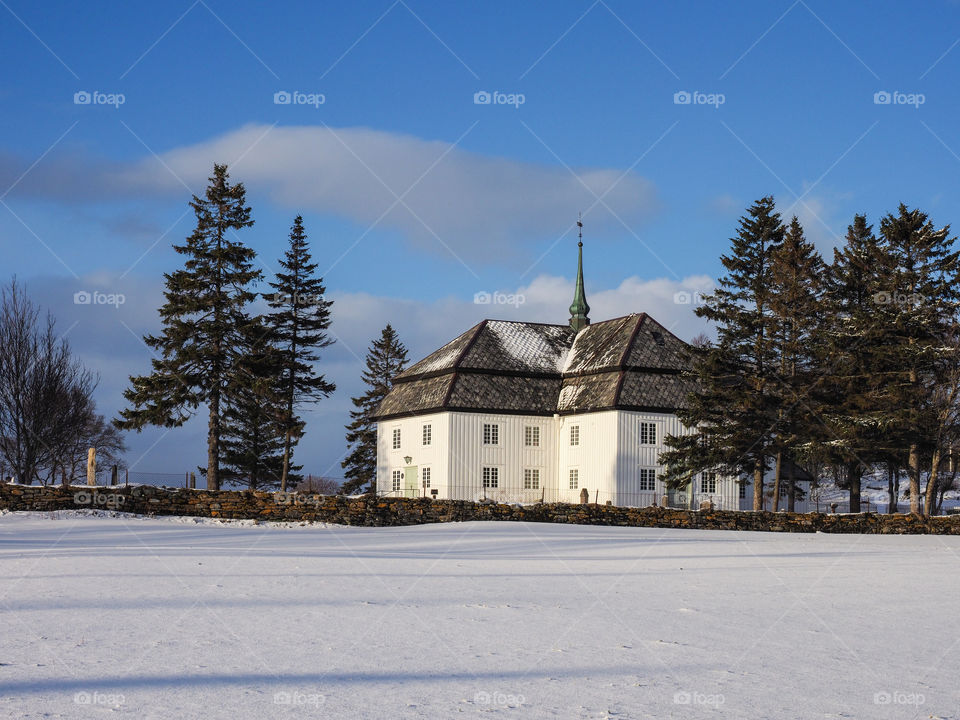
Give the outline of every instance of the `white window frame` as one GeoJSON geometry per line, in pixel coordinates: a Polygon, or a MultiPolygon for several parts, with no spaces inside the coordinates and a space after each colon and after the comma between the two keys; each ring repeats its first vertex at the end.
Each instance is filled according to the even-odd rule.
{"type": "Polygon", "coordinates": [[[705,471],[700,473],[700,493],[705,494],[716,494],[717,490],[717,473],[713,471],[705,471]]]}
{"type": "Polygon", "coordinates": [[[657,445],[657,424],[653,422],[641,422],[639,430],[639,444],[644,445],[657,445]]]}
{"type": "Polygon", "coordinates": [[[541,472],[540,468],[524,468],[523,490],[541,490],[541,472]]]}
{"type": "Polygon", "coordinates": [[[420,469],[422,485],[423,489],[430,489],[431,485],[431,467],[421,467],[420,469]]]}
{"type": "Polygon", "coordinates": [[[640,468],[639,473],[639,487],[640,491],[656,491],[657,473],[655,468],[640,468]]]}
{"type": "Polygon", "coordinates": [[[742,481],[738,482],[739,488],[738,495],[740,499],[746,499],[747,495],[746,491],[747,489],[747,484],[742,481]]]}
{"type": "Polygon", "coordinates": [[[576,425],[571,425],[570,430],[569,439],[571,447],[580,445],[580,424],[576,425]]]}
{"type": "Polygon", "coordinates": [[[392,484],[391,488],[393,492],[398,492],[402,490],[403,474],[403,470],[393,470],[392,475],[392,484]]]}
{"type": "Polygon", "coordinates": [[[530,425],[524,427],[524,447],[540,447],[540,426],[528,426],[530,425]]]}
{"type": "Polygon", "coordinates": [[[401,449],[401,428],[396,427],[392,429],[392,449],[397,450],[401,449]]]}
{"type": "Polygon", "coordinates": [[[482,481],[484,489],[497,489],[499,486],[499,467],[493,466],[484,466],[482,469],[482,481]]]}
{"type": "Polygon", "coordinates": [[[568,475],[568,489],[574,490],[579,489],[579,468],[570,468],[568,475]]]}
{"type": "Polygon", "coordinates": [[[428,446],[432,445],[432,424],[424,424],[422,427],[422,446],[428,446]]]}
{"type": "Polygon", "coordinates": [[[495,423],[483,423],[482,444],[485,446],[499,446],[499,424],[495,423]]]}

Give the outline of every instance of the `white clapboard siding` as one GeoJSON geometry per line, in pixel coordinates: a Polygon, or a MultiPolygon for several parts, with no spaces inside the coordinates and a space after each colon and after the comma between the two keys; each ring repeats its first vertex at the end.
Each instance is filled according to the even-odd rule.
{"type": "Polygon", "coordinates": [[[430,468],[431,481],[429,489],[438,489],[437,497],[446,497],[448,480],[450,449],[449,413],[441,412],[427,415],[390,420],[378,423],[377,430],[377,493],[388,495],[404,495],[392,492],[392,474],[394,470],[406,471],[405,457],[411,457],[411,465],[417,467],[417,495],[425,494],[429,496],[430,492],[423,493],[422,468],[430,468]],[[393,450],[392,441],[394,428],[401,429],[401,447],[393,450]],[[423,425],[431,425],[431,441],[429,446],[423,446],[423,425]]]}
{"type": "Polygon", "coordinates": [[[448,414],[450,422],[449,497],[453,499],[475,500],[486,497],[497,501],[526,503],[541,500],[554,501],[556,466],[554,419],[550,417],[483,413],[452,412],[448,414]],[[540,489],[524,489],[524,468],[540,469],[540,489]],[[498,488],[483,488],[482,471],[484,467],[498,468],[498,488]],[[483,445],[483,424],[492,424],[498,426],[498,445],[483,445]],[[540,428],[540,448],[525,447],[525,429],[529,426],[540,428]]]}
{"type": "MultiPolygon", "coordinates": [[[[559,502],[579,503],[583,489],[588,490],[590,502],[642,507],[661,503],[666,492],[658,457],[666,448],[664,441],[667,435],[683,433],[682,425],[674,414],[611,410],[567,416],[530,416],[492,413],[444,412],[385,421],[378,424],[377,490],[383,495],[409,495],[468,500],[488,499],[508,503],[559,502]],[[406,481],[398,493],[391,488],[393,471],[407,472],[406,456],[417,473],[415,491],[408,490],[406,481]],[[655,490],[640,487],[640,468],[654,468],[658,474],[655,490]],[[656,444],[640,444],[642,421],[656,425],[656,444]],[[525,446],[525,430],[528,426],[540,428],[540,447],[525,446]],[[539,470],[539,488],[524,488],[524,469],[539,470]],[[497,487],[483,487],[483,467],[498,469],[497,487]],[[484,445],[484,424],[497,425],[498,444],[484,445]],[[422,428],[429,423],[432,429],[430,446],[422,445],[422,428]],[[401,429],[400,449],[392,448],[393,429],[401,429]],[[423,487],[423,468],[430,468],[430,488],[423,487]],[[579,445],[571,445],[571,431],[575,427],[579,429],[579,445]],[[578,471],[577,488],[570,488],[570,470],[578,471]]],[[[698,475],[686,496],[686,503],[695,508],[707,500],[719,508],[734,509],[740,507],[735,479],[718,475],[716,493],[703,493],[698,475]]]]}

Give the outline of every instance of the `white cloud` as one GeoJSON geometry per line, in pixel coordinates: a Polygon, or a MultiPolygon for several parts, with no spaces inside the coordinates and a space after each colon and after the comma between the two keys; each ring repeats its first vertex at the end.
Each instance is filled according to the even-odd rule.
{"type": "MultiPolygon", "coordinates": [[[[563,167],[539,165],[477,154],[445,142],[362,128],[282,127],[248,126],[209,141],[162,154],[163,163],[192,187],[202,188],[214,162],[230,163],[232,178],[243,181],[252,189],[265,192],[278,206],[340,215],[367,228],[377,222],[379,227],[400,231],[416,244],[443,253],[447,246],[467,261],[491,262],[532,241],[556,238],[572,224],[575,212],[592,206],[600,195],[611,211],[598,204],[588,215],[597,232],[620,225],[612,212],[629,224],[640,224],[653,214],[658,205],[653,184],[638,175],[608,168],[579,169],[576,177],[563,167]]],[[[153,158],[147,158],[129,171],[132,185],[160,183],[173,189],[180,183],[153,158]]]]}

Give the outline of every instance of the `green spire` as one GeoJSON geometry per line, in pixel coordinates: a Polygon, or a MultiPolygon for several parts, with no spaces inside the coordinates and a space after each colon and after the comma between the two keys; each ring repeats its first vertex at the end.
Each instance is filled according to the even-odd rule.
{"type": "Polygon", "coordinates": [[[569,309],[571,314],[570,321],[570,325],[577,333],[591,323],[590,322],[588,315],[590,309],[585,296],[583,275],[582,258],[582,220],[578,219],[577,224],[579,228],[578,257],[578,265],[574,299],[569,309]]]}

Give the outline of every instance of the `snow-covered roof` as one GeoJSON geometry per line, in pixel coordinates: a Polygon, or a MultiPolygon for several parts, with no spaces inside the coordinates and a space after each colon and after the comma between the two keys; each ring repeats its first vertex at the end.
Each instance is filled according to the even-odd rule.
{"type": "Polygon", "coordinates": [[[682,374],[685,344],[645,314],[634,314],[586,326],[579,334],[566,325],[485,320],[398,375],[394,387],[377,410],[379,419],[432,412],[442,409],[469,411],[508,412],[543,415],[576,413],[608,408],[672,410],[683,405],[692,385],[682,374]]]}

